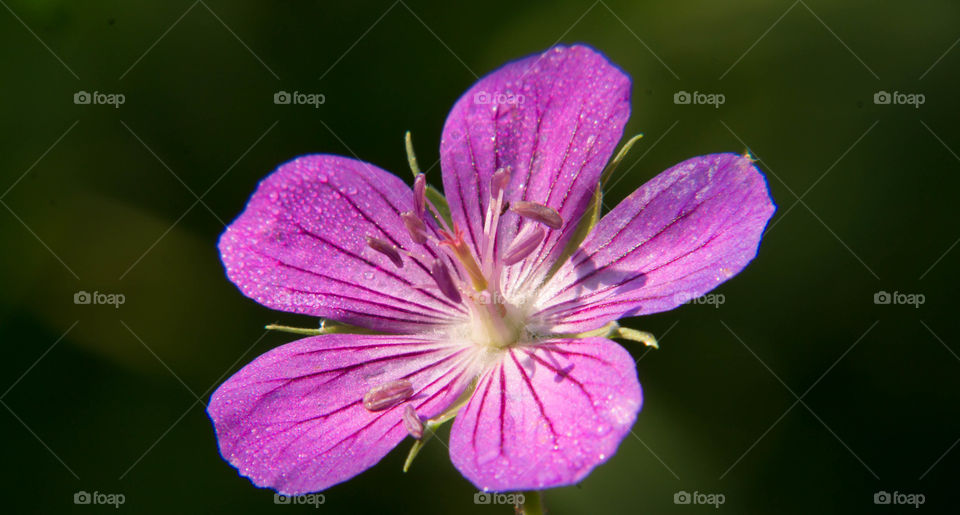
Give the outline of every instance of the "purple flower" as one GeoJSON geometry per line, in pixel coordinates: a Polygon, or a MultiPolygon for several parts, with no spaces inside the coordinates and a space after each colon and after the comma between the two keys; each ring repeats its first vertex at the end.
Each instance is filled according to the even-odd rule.
{"type": "Polygon", "coordinates": [[[291,495],[319,491],[346,480],[374,465],[409,434],[419,439],[432,425],[455,414],[449,445],[452,462],[477,488],[496,491],[546,488],[574,484],[612,456],[634,423],[643,401],[633,358],[608,336],[617,336],[615,319],[664,311],[705,293],[739,272],[756,254],[762,230],[775,210],[763,176],[746,156],[716,153],[687,160],[659,174],[596,222],[601,179],[629,115],[630,79],[601,55],[584,46],[559,47],[508,64],[476,83],[454,106],[442,132],[441,159],[445,201],[418,176],[413,188],[374,165],[334,155],[310,155],[288,162],[262,181],[245,209],[220,238],[219,247],[229,278],[247,295],[266,307],[336,320],[350,332],[307,337],[265,353],[234,375],[213,394],[208,408],[223,457],[257,485],[291,495]]]}

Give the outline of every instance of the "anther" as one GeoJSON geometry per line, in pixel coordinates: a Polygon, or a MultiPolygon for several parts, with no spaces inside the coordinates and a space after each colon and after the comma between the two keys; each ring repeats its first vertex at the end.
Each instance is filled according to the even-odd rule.
{"type": "Polygon", "coordinates": [[[510,266],[522,260],[531,254],[541,242],[545,234],[545,230],[537,225],[533,230],[523,231],[512,242],[502,257],[503,265],[510,266]]]}
{"type": "Polygon", "coordinates": [[[510,205],[510,210],[521,216],[541,223],[553,229],[561,229],[563,220],[559,213],[553,208],[537,203],[525,201],[515,201],[510,205]]]}
{"type": "Polygon", "coordinates": [[[433,277],[442,293],[455,303],[460,303],[462,299],[459,291],[454,283],[447,266],[441,261],[438,260],[433,263],[431,274],[433,277]]]}
{"type": "Polygon", "coordinates": [[[511,177],[511,171],[509,167],[498,169],[493,175],[491,179],[490,194],[493,199],[496,199],[501,191],[504,190],[510,181],[511,177]]]}
{"type": "Polygon", "coordinates": [[[412,396],[414,392],[413,386],[410,381],[401,379],[389,382],[371,389],[363,396],[363,405],[369,411],[382,411],[393,407],[412,396]]]}
{"type": "Polygon", "coordinates": [[[415,439],[420,440],[423,436],[424,425],[416,411],[411,404],[406,404],[402,416],[402,421],[409,434],[415,439]]]}
{"type": "Polygon", "coordinates": [[[403,259],[395,246],[381,239],[367,236],[366,240],[369,247],[378,252],[386,256],[399,268],[403,268],[403,259]]]}
{"type": "Polygon", "coordinates": [[[414,193],[414,213],[419,217],[423,217],[425,210],[426,179],[425,175],[421,173],[416,176],[413,189],[414,193]]]}
{"type": "Polygon", "coordinates": [[[406,212],[401,214],[402,220],[408,232],[416,244],[424,244],[427,240],[426,231],[426,227],[421,218],[413,212],[406,212]]]}

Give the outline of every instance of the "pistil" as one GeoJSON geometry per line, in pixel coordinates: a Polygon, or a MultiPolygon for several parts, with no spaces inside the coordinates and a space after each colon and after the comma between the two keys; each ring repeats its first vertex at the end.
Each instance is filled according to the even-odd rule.
{"type": "Polygon", "coordinates": [[[485,290],[488,284],[486,278],[477,263],[472,253],[466,244],[463,239],[463,232],[455,225],[453,235],[444,230],[439,231],[444,238],[439,244],[448,246],[453,252],[458,261],[462,264],[465,271],[471,279],[474,289],[479,292],[485,290]]]}

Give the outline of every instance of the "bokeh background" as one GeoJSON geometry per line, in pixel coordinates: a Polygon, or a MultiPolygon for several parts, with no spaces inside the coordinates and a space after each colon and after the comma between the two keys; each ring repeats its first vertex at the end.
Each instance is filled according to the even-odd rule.
{"type": "MultiPolygon", "coordinates": [[[[295,337],[263,332],[265,322],[311,325],[317,321],[268,310],[243,297],[224,275],[214,243],[265,174],[293,156],[319,151],[360,157],[409,179],[401,136],[411,129],[422,165],[439,184],[438,145],[442,124],[452,103],[478,78],[503,63],[562,42],[592,44],[633,77],[633,111],[626,134],[645,133],[620,169],[606,201],[611,205],[662,170],[695,154],[750,150],[764,170],[779,208],[753,265],[718,289],[723,305],[692,305],[628,322],[661,338],[658,352],[631,345],[645,394],[645,408],[617,454],[577,486],[546,492],[550,513],[690,513],[715,507],[674,504],[678,492],[724,495],[723,513],[957,512],[960,465],[960,325],[957,318],[960,158],[960,47],[960,5],[954,2],[780,1],[598,2],[230,2],[219,0],[157,2],[2,0],[0,12],[0,143],[2,252],[0,426],[4,441],[1,502],[3,513],[118,512],[111,506],[77,506],[72,497],[80,491],[125,495],[119,513],[314,511],[313,507],[275,506],[272,492],[255,488],[220,459],[203,405],[219,383],[254,357],[295,337]],[[324,94],[320,107],[273,104],[279,90],[324,94]],[[876,506],[873,497],[879,492],[924,495],[923,506],[876,506]],[[125,95],[123,105],[76,105],[72,97],[79,91],[125,95]],[[722,106],[675,104],[679,91],[723,94],[722,106]],[[119,307],[73,303],[79,291],[124,295],[119,307]],[[875,104],[879,91],[923,95],[923,105],[875,104]],[[922,305],[875,304],[875,294],[922,294],[922,305]]],[[[474,488],[453,469],[443,445],[433,441],[406,475],[400,472],[408,441],[375,468],[326,492],[318,513],[511,513],[511,507],[473,504],[474,488]]]]}

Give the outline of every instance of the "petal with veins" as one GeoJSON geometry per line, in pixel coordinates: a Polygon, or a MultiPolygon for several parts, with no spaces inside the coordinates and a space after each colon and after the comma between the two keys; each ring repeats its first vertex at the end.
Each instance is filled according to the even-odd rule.
{"type": "Polygon", "coordinates": [[[416,337],[344,334],[335,334],[306,338],[277,348],[259,357],[229,379],[212,395],[207,411],[214,423],[222,456],[258,486],[272,488],[289,496],[319,491],[350,478],[374,465],[409,433],[403,421],[404,406],[411,406],[424,417],[435,416],[455,401],[469,381],[469,348],[464,345],[416,337]],[[402,380],[409,381],[414,391],[406,401],[381,411],[370,411],[363,406],[364,395],[374,388],[402,380]]]}
{"type": "MultiPolygon", "coordinates": [[[[584,45],[555,47],[543,53],[510,63],[481,79],[458,100],[447,119],[441,142],[441,158],[444,188],[454,221],[466,231],[465,238],[476,254],[480,251],[484,217],[490,202],[491,177],[499,169],[510,169],[511,175],[505,198],[506,202],[525,201],[540,203],[555,209],[566,223],[561,230],[551,231],[537,249],[522,265],[510,270],[506,290],[516,290],[522,280],[535,286],[561,252],[590,201],[604,167],[620,138],[629,113],[630,82],[628,77],[600,54],[584,45]]],[[[502,221],[496,246],[502,251],[512,240],[522,222],[521,216],[507,212],[502,221]]]]}
{"type": "Polygon", "coordinates": [[[601,220],[577,251],[561,268],[541,293],[537,311],[532,316],[531,325],[556,332],[581,332],[600,327],[620,317],[648,314],[668,310],[706,293],[742,270],[756,255],[763,230],[775,209],[763,176],[747,157],[734,154],[713,154],[687,160],[660,174],[625,199],[601,220]]]}
{"type": "Polygon", "coordinates": [[[570,485],[582,479],[595,467],[613,455],[624,436],[631,430],[642,401],[633,358],[618,344],[604,338],[587,338],[579,340],[548,340],[533,346],[520,346],[507,350],[499,364],[482,377],[471,399],[455,419],[450,438],[450,453],[453,463],[477,488],[494,491],[539,489],[570,485]]]}
{"type": "Polygon", "coordinates": [[[430,265],[441,253],[435,248],[415,244],[400,215],[414,208],[413,192],[400,179],[370,164],[338,156],[314,155],[299,158],[285,164],[261,182],[244,211],[221,236],[219,247],[228,276],[246,295],[270,308],[330,318],[345,323],[387,332],[408,333],[429,330],[435,326],[465,318],[465,310],[437,292],[419,289],[415,286],[430,283],[430,265]],[[399,258],[367,246],[367,238],[374,238],[386,245],[413,253],[403,268],[397,268],[399,258]]]}

